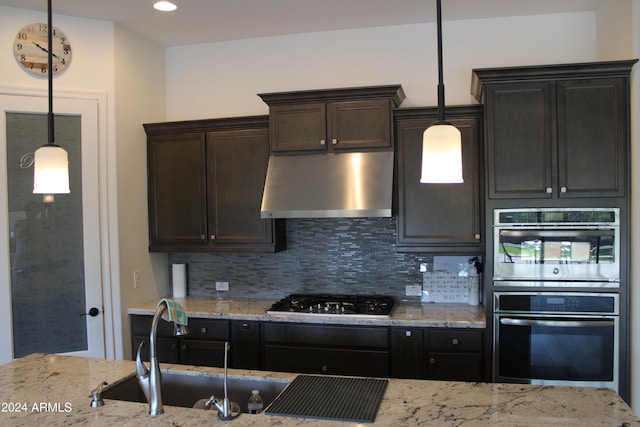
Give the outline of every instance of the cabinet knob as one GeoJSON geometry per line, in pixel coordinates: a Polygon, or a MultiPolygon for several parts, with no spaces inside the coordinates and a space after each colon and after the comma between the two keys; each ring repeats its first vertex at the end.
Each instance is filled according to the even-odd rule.
{"type": "Polygon", "coordinates": [[[184,343],[181,347],[182,350],[187,350],[187,345],[185,344],[184,343]]]}
{"type": "Polygon", "coordinates": [[[320,145],[324,146],[325,144],[326,146],[326,142],[323,138],[321,141],[320,139],[320,145]]]}
{"type": "Polygon", "coordinates": [[[170,348],[172,349],[170,350],[174,350],[178,347],[177,346],[176,344],[171,344],[170,348]]]}
{"type": "Polygon", "coordinates": [[[335,145],[338,143],[337,139],[333,138],[335,139],[332,139],[332,144],[335,145]]]}
{"type": "Polygon", "coordinates": [[[459,344],[459,340],[457,338],[453,338],[452,341],[452,345],[457,345],[459,344]]]}
{"type": "Polygon", "coordinates": [[[563,186],[563,187],[560,188],[560,192],[562,193],[566,193],[567,192],[567,188],[563,186]]]}
{"type": "Polygon", "coordinates": [[[206,235],[203,234],[200,236],[201,240],[206,240],[206,235]]]}
{"type": "Polygon", "coordinates": [[[213,233],[210,237],[211,240],[215,240],[216,239],[216,235],[214,234],[213,233]]]}
{"type": "Polygon", "coordinates": [[[243,329],[247,329],[249,328],[249,324],[245,323],[243,323],[242,326],[243,329]]]}
{"type": "Polygon", "coordinates": [[[432,358],[429,358],[429,363],[430,365],[434,365],[436,362],[435,358],[434,357],[430,357],[432,358]]]}
{"type": "Polygon", "coordinates": [[[322,372],[328,372],[328,367],[327,365],[323,365],[321,368],[322,372]]]}
{"type": "Polygon", "coordinates": [[[410,330],[406,330],[405,332],[405,336],[407,337],[411,337],[412,335],[412,331],[410,330]]]}
{"type": "Polygon", "coordinates": [[[207,329],[206,327],[202,327],[200,330],[202,334],[206,334],[207,333],[207,329]]]}
{"type": "Polygon", "coordinates": [[[474,237],[476,240],[479,240],[481,236],[480,234],[475,234],[474,237]]]}
{"type": "Polygon", "coordinates": [[[548,194],[552,193],[552,189],[551,187],[547,187],[546,189],[546,193],[550,193],[548,194]]]}

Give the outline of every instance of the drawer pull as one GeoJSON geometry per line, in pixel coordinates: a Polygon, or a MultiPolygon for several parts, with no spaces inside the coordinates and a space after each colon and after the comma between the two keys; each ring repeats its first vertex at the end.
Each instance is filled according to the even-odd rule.
{"type": "Polygon", "coordinates": [[[328,372],[328,367],[327,365],[323,365],[321,368],[321,371],[324,372],[328,372]]]}
{"type": "Polygon", "coordinates": [[[429,358],[429,364],[431,365],[435,365],[436,361],[437,360],[433,357],[429,358]]]}
{"type": "Polygon", "coordinates": [[[186,344],[183,344],[181,347],[182,350],[187,350],[187,348],[188,348],[186,344]]]}
{"type": "Polygon", "coordinates": [[[410,330],[406,330],[405,332],[405,336],[407,337],[411,337],[412,335],[412,331],[410,330]]]}
{"type": "Polygon", "coordinates": [[[453,338],[452,341],[452,345],[458,345],[459,343],[459,342],[458,338],[453,338]]]}
{"type": "Polygon", "coordinates": [[[202,334],[206,334],[207,333],[207,329],[206,327],[202,327],[200,330],[200,331],[202,334]]]}

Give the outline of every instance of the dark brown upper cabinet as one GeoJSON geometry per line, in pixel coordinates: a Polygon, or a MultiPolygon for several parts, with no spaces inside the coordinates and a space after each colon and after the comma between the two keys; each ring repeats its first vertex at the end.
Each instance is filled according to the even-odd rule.
{"type": "Polygon", "coordinates": [[[423,131],[438,120],[437,108],[417,108],[399,109],[395,111],[395,124],[397,144],[397,185],[396,189],[398,210],[396,251],[400,252],[481,253],[483,249],[482,228],[482,205],[481,164],[482,106],[471,106],[467,107],[450,107],[446,109],[446,120],[460,129],[462,136],[463,175],[464,183],[458,184],[420,184],[423,131]]]}
{"type": "Polygon", "coordinates": [[[624,197],[628,188],[629,164],[629,73],[636,60],[595,63],[506,68],[479,69],[473,70],[472,89],[474,96],[484,104],[485,114],[487,181],[487,195],[489,199],[529,198],[624,197]]]}
{"type": "Polygon", "coordinates": [[[401,103],[405,96],[400,85],[383,86],[262,94],[258,94],[269,106],[271,153],[320,152],[347,150],[393,149],[392,125],[393,109],[401,103]]]}
{"type": "Polygon", "coordinates": [[[271,252],[286,249],[284,220],[266,220],[260,218],[260,207],[269,155],[268,117],[263,116],[219,119],[150,124],[144,125],[147,136],[148,157],[149,251],[172,252],[271,252]]]}

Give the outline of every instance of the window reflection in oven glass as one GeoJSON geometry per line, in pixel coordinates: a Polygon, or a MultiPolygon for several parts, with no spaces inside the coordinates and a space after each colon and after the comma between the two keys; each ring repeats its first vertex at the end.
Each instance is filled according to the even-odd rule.
{"type": "Polygon", "coordinates": [[[615,263],[614,240],[613,235],[589,237],[585,236],[573,237],[549,237],[517,234],[513,235],[507,231],[501,231],[499,235],[498,263],[549,264],[582,264],[589,263],[596,264],[615,263]]]}

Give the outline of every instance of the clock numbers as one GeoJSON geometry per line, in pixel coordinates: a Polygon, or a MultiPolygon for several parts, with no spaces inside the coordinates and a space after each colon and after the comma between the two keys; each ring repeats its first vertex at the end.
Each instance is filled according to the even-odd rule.
{"type": "MultiPolygon", "coordinates": [[[[40,22],[24,26],[17,34],[15,38],[14,49],[14,55],[18,63],[27,71],[35,75],[46,75],[49,70],[48,62],[49,58],[48,25],[40,22]]],[[[52,26],[52,65],[51,70],[53,74],[59,73],[67,67],[71,61],[72,53],[71,45],[67,37],[63,32],[52,26]]]]}

